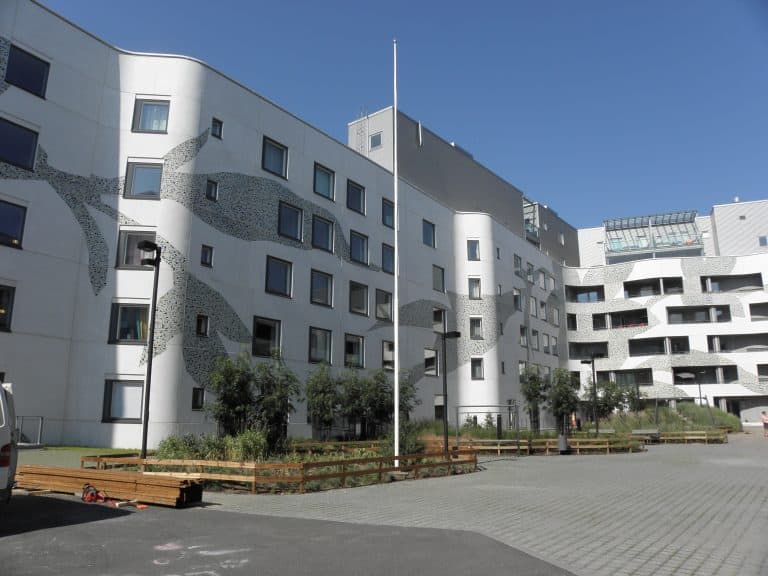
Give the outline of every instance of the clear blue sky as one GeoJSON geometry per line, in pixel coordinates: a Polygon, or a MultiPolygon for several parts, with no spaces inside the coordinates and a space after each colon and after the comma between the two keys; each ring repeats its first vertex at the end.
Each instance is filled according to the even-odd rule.
{"type": "Polygon", "coordinates": [[[398,39],[400,109],[435,132],[469,150],[477,160],[578,227],[599,225],[604,218],[693,209],[706,214],[713,203],[768,198],[768,0],[517,0],[490,2],[396,0],[389,2],[335,1],[133,0],[129,3],[98,0],[43,0],[46,5],[109,42],[128,50],[184,54],[200,58],[343,142],[347,121],[392,104],[392,38],[398,39]]]}

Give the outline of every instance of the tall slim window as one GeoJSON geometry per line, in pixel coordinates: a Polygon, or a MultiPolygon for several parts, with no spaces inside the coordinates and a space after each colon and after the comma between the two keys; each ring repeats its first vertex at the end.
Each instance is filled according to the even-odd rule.
{"type": "Polygon", "coordinates": [[[334,200],[335,176],[334,171],[315,162],[314,169],[314,181],[313,188],[315,193],[331,200],[334,200]]]}
{"type": "Polygon", "coordinates": [[[324,362],[331,365],[331,349],[332,335],[331,331],[319,328],[310,327],[309,332],[309,362],[315,363],[324,362]]]}
{"type": "Polygon", "coordinates": [[[208,315],[199,314],[196,318],[196,335],[206,337],[209,335],[209,330],[210,324],[208,315]]]}
{"type": "Polygon", "coordinates": [[[102,420],[105,424],[116,422],[137,424],[141,422],[142,408],[143,381],[106,380],[105,385],[102,420]]]}
{"type": "Polygon", "coordinates": [[[124,230],[119,232],[118,247],[117,254],[118,252],[117,268],[136,268],[151,269],[151,266],[142,266],[141,260],[150,256],[149,254],[143,251],[138,248],[139,243],[145,240],[155,242],[156,236],[155,232],[133,231],[126,231],[124,230]]]}
{"type": "Polygon", "coordinates": [[[534,265],[531,263],[527,263],[526,266],[526,280],[529,282],[533,283],[534,281],[534,265]]]}
{"type": "Polygon", "coordinates": [[[445,332],[446,328],[445,319],[445,310],[441,308],[433,308],[433,331],[441,334],[445,332]]]}
{"type": "Polygon", "coordinates": [[[481,279],[476,277],[470,277],[468,280],[468,291],[469,299],[481,299],[481,279]]]}
{"type": "Polygon", "coordinates": [[[218,139],[223,139],[223,121],[214,117],[213,116],[211,124],[211,136],[218,139]]]}
{"type": "Polygon", "coordinates": [[[296,207],[280,201],[278,213],[278,234],[298,241],[302,241],[302,210],[296,207]]]}
{"type": "Polygon", "coordinates": [[[160,199],[163,164],[141,163],[129,162],[127,168],[125,188],[125,198],[152,199],[160,199]]]}
{"type": "Polygon", "coordinates": [[[559,326],[560,324],[560,315],[559,308],[556,307],[552,307],[551,310],[552,322],[555,326],[559,326]]]}
{"type": "Polygon", "coordinates": [[[350,260],[363,264],[368,265],[368,237],[357,232],[351,231],[350,234],[350,260]]]}
{"type": "Polygon", "coordinates": [[[551,353],[555,356],[559,356],[558,343],[558,338],[552,335],[551,340],[551,353]]]}
{"type": "Polygon", "coordinates": [[[287,178],[288,154],[288,149],[283,145],[265,136],[263,139],[262,156],[262,168],[266,171],[276,175],[282,178],[287,178]]]}
{"type": "Polygon", "coordinates": [[[435,265],[432,266],[433,289],[440,292],[445,292],[445,274],[443,268],[435,265]]]}
{"type": "Polygon", "coordinates": [[[281,321],[279,320],[261,317],[254,317],[253,322],[253,331],[252,354],[253,356],[269,357],[280,351],[281,333],[281,321]]]}
{"type": "Polygon", "coordinates": [[[531,330],[531,339],[530,337],[531,345],[531,349],[535,350],[539,350],[539,332],[536,330],[531,330]]]}
{"type": "Polygon", "coordinates": [[[10,286],[0,285],[0,331],[11,331],[11,322],[15,292],[15,288],[10,286]]]}
{"type": "Polygon", "coordinates": [[[207,180],[206,185],[205,195],[206,199],[216,202],[218,199],[218,183],[213,180],[207,180]]]}
{"type": "Polygon", "coordinates": [[[522,259],[519,255],[515,254],[514,255],[514,273],[517,275],[522,277],[522,259]]]}
{"type": "Polygon", "coordinates": [[[44,98],[46,92],[49,69],[49,63],[14,45],[11,45],[8,58],[5,79],[8,83],[16,86],[39,97],[44,98]]]}
{"type": "Polygon", "coordinates": [[[0,117],[0,161],[2,161],[31,171],[34,167],[38,136],[37,133],[27,128],[0,117]]]}
{"type": "Polygon", "coordinates": [[[365,214],[366,203],[365,200],[365,188],[362,186],[350,180],[347,180],[347,207],[352,210],[361,214],[365,214]]]}
{"type": "Polygon", "coordinates": [[[148,315],[149,305],[131,304],[113,303],[111,310],[109,343],[120,344],[126,343],[135,344],[142,344],[146,342],[148,329],[148,315]]]}
{"type": "Polygon", "coordinates": [[[529,298],[529,314],[534,317],[537,317],[538,312],[537,309],[537,302],[535,297],[531,296],[529,298]]]}
{"type": "Polygon", "coordinates": [[[480,261],[480,245],[479,240],[475,239],[467,240],[467,259],[470,261],[480,261]]]}
{"type": "Polygon", "coordinates": [[[382,369],[389,371],[394,370],[394,344],[392,341],[382,340],[382,369]]]}
{"type": "Polygon", "coordinates": [[[539,317],[543,320],[547,320],[548,316],[547,309],[547,303],[543,300],[539,302],[540,310],[540,312],[539,317]]]}
{"type": "Polygon", "coordinates": [[[484,375],[483,358],[471,358],[471,380],[484,380],[484,375]]]}
{"type": "Polygon", "coordinates": [[[21,248],[26,215],[26,208],[6,201],[0,200],[0,245],[10,246],[16,248],[21,248]]]}
{"type": "Polygon", "coordinates": [[[542,344],[542,348],[543,352],[548,354],[550,351],[550,338],[548,334],[542,334],[541,336],[542,344]]]}
{"type": "Polygon", "coordinates": [[[520,311],[522,310],[521,295],[521,291],[517,288],[513,288],[513,305],[515,310],[520,311]]]}
{"type": "Polygon", "coordinates": [[[521,324],[520,329],[520,337],[519,342],[521,347],[527,347],[528,345],[528,330],[526,326],[521,324]]]}
{"type": "Polygon", "coordinates": [[[333,300],[333,276],[329,274],[315,270],[311,270],[311,295],[310,299],[311,303],[331,307],[333,300]]]}
{"type": "Polygon", "coordinates": [[[205,389],[201,387],[192,387],[192,401],[191,410],[196,411],[203,410],[205,402],[205,389]]]}
{"type": "Polygon", "coordinates": [[[376,289],[376,319],[387,320],[387,321],[392,320],[393,302],[392,293],[380,289],[376,289]]]}
{"type": "Polygon", "coordinates": [[[470,317],[470,339],[483,339],[482,317],[470,317]]]}
{"type": "Polygon", "coordinates": [[[439,371],[438,354],[437,350],[429,348],[424,348],[424,374],[427,376],[439,376],[439,371]]]}
{"type": "Polygon", "coordinates": [[[426,245],[434,248],[436,244],[435,224],[426,220],[422,220],[422,229],[423,243],[426,245]]]}
{"type": "Polygon", "coordinates": [[[214,252],[214,248],[211,246],[203,244],[201,247],[201,265],[205,267],[212,267],[213,261],[214,252]]]}
{"type": "Polygon", "coordinates": [[[312,246],[332,253],[334,250],[334,245],[333,241],[334,237],[334,225],[332,221],[313,215],[312,224],[312,246]]]}
{"type": "Polygon", "coordinates": [[[387,199],[382,197],[382,224],[387,227],[394,228],[394,203],[387,199]]]}
{"type": "Polygon", "coordinates": [[[394,247],[384,243],[382,243],[382,270],[387,273],[392,274],[395,272],[394,265],[394,247]]]}
{"type": "Polygon", "coordinates": [[[266,292],[289,297],[291,296],[292,274],[292,263],[271,256],[267,256],[266,269],[266,292]]]}
{"type": "Polygon", "coordinates": [[[353,313],[368,316],[368,286],[363,284],[352,281],[349,282],[349,310],[353,313]]]}
{"type": "Polygon", "coordinates": [[[169,110],[169,102],[160,100],[151,100],[137,99],[135,105],[132,129],[135,132],[166,133],[167,129],[169,110]]]}
{"type": "Polygon", "coordinates": [[[361,336],[350,334],[345,334],[345,366],[353,368],[364,368],[364,338],[361,336]]]}

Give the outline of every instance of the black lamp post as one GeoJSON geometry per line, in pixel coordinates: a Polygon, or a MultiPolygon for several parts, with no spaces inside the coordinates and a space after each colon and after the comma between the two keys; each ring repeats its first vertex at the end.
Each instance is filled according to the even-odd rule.
{"type": "Polygon", "coordinates": [[[151,383],[156,310],[159,273],[161,258],[161,247],[149,240],[144,240],[139,242],[137,247],[144,252],[154,252],[154,258],[144,258],[140,261],[142,265],[149,265],[154,267],[154,278],[148,339],[147,348],[147,370],[143,398],[143,413],[141,459],[146,459],[148,430],[149,406],[151,383]]]}
{"type": "Polygon", "coordinates": [[[442,339],[443,371],[443,433],[444,449],[447,459],[449,455],[448,438],[448,412],[447,389],[447,352],[446,339],[456,339],[460,338],[461,334],[459,331],[453,331],[447,332],[445,329],[445,324],[444,322],[443,331],[441,335],[442,339]]]}
{"type": "Polygon", "coordinates": [[[590,364],[592,371],[593,397],[593,416],[595,423],[595,432],[596,438],[599,434],[599,422],[597,406],[598,405],[597,386],[596,369],[595,360],[604,356],[598,353],[592,352],[589,360],[581,360],[581,364],[590,364]]]}

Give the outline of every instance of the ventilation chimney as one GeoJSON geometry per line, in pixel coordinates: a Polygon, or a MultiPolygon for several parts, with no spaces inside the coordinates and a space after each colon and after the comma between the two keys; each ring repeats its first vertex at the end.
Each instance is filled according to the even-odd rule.
{"type": "Polygon", "coordinates": [[[734,203],[738,203],[740,202],[740,198],[737,194],[737,196],[734,196],[733,201],[734,203]]]}

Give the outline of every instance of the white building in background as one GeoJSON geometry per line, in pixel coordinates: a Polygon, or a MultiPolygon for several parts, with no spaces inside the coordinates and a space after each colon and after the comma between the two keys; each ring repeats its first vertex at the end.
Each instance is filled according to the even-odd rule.
{"type": "MultiPolygon", "coordinates": [[[[141,397],[146,372],[145,349],[153,271],[142,265],[137,243],[148,238],[163,247],[149,425],[150,446],[171,433],[212,431],[202,409],[209,370],[216,357],[246,349],[257,359],[277,349],[301,379],[322,360],[335,368],[392,369],[393,220],[391,158],[392,109],[387,109],[349,124],[349,147],[333,139],[207,65],[186,57],[127,53],[109,45],[31,0],[10,0],[0,4],[0,377],[15,383],[17,414],[43,417],[45,442],[130,447],[141,443],[141,397]]],[[[422,401],[414,417],[435,417],[443,411],[441,337],[442,327],[463,332],[448,348],[448,411],[453,418],[457,405],[494,408],[520,398],[519,374],[527,365],[548,372],[576,363],[587,345],[611,340],[603,371],[610,377],[650,362],[653,393],[691,397],[691,385],[673,383],[672,372],[677,366],[708,369],[716,382],[705,384],[714,402],[732,392],[731,411],[768,403],[761,367],[768,365],[755,318],[768,313],[761,271],[768,258],[737,242],[731,206],[717,207],[707,223],[712,252],[613,264],[613,255],[596,248],[595,230],[577,232],[548,207],[525,198],[521,192],[407,116],[399,115],[401,285],[401,366],[417,384],[422,401]],[[640,359],[627,351],[627,333],[639,338],[638,327],[595,330],[591,316],[622,311],[624,282],[683,277],[683,293],[631,297],[632,308],[648,308],[648,338],[663,338],[665,348],[692,328],[675,331],[676,308],[705,305],[712,316],[728,305],[732,322],[709,323],[719,330],[691,336],[686,363],[660,352],[640,359]],[[566,296],[598,284],[604,292],[603,302],[565,304],[566,296]],[[575,314],[578,331],[566,331],[566,314],[575,314]],[[733,285],[755,289],[734,294],[733,285]],[[720,256],[716,248],[741,252],[720,256]]],[[[311,434],[303,405],[289,425],[292,435],[311,434]]]]}

